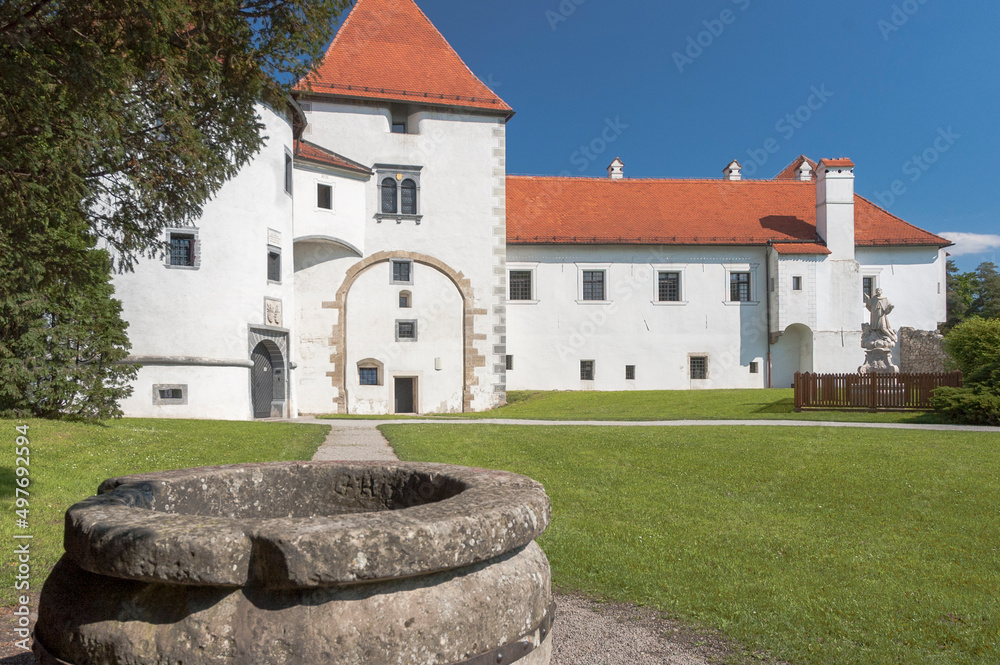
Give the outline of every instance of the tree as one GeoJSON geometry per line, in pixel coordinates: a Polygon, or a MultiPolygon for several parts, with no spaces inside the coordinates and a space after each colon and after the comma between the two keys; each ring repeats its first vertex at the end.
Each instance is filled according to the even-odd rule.
{"type": "Polygon", "coordinates": [[[976,289],[968,311],[968,316],[977,316],[988,319],[1000,318],[1000,275],[995,264],[991,262],[984,262],[979,265],[975,271],[976,281],[976,289]]]}
{"type": "Polygon", "coordinates": [[[1000,276],[995,265],[990,262],[981,263],[974,272],[960,273],[956,263],[949,259],[947,263],[947,299],[948,319],[942,330],[946,332],[971,317],[992,318],[1000,318],[1000,276]]]}
{"type": "Polygon", "coordinates": [[[951,259],[947,260],[947,275],[946,279],[947,289],[947,311],[948,315],[946,329],[950,329],[962,322],[966,316],[975,296],[976,288],[976,277],[974,273],[960,273],[957,264],[951,259]]]}
{"type": "Polygon", "coordinates": [[[962,322],[949,332],[945,338],[945,348],[957,368],[962,370],[965,384],[964,388],[940,388],[936,390],[931,402],[933,407],[953,421],[985,425],[1000,425],[1000,319],[986,319],[975,317],[962,322]]]}

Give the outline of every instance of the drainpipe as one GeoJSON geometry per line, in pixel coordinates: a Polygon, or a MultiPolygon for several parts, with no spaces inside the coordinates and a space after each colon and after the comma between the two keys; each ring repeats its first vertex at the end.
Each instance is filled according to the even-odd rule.
{"type": "Polygon", "coordinates": [[[767,388],[773,388],[772,379],[771,334],[771,301],[770,262],[771,255],[774,250],[772,241],[768,241],[765,256],[765,284],[767,328],[766,332],[767,354],[767,388]]]}

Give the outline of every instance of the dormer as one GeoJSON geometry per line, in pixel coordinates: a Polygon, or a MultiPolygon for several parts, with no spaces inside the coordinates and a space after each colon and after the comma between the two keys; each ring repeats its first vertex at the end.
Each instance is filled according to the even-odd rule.
{"type": "Polygon", "coordinates": [[[735,158],[723,171],[725,179],[731,181],[742,181],[742,166],[735,158]]]}
{"type": "Polygon", "coordinates": [[[610,179],[615,180],[620,180],[624,178],[624,164],[621,159],[616,157],[614,161],[609,165],[607,170],[610,179]]]}

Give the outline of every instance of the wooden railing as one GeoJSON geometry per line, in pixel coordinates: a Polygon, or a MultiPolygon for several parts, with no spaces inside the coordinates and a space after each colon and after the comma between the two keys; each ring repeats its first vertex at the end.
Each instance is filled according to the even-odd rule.
{"type": "Polygon", "coordinates": [[[878,374],[828,374],[796,373],[794,381],[795,411],[810,409],[829,410],[931,410],[930,400],[934,390],[940,387],[962,387],[962,373],[957,371],[949,373],[878,374]]]}

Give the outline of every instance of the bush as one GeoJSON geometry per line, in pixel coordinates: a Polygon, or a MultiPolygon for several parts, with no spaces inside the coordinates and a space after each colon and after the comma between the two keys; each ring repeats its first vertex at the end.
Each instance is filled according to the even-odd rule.
{"type": "Polygon", "coordinates": [[[963,322],[951,330],[945,338],[945,349],[958,369],[962,371],[967,385],[976,383],[983,368],[1000,363],[1000,320],[974,318],[963,322]]]}
{"type": "Polygon", "coordinates": [[[931,401],[933,408],[953,422],[974,425],[985,425],[1000,426],[1000,393],[980,385],[972,387],[960,388],[943,387],[936,390],[931,401]]]}

